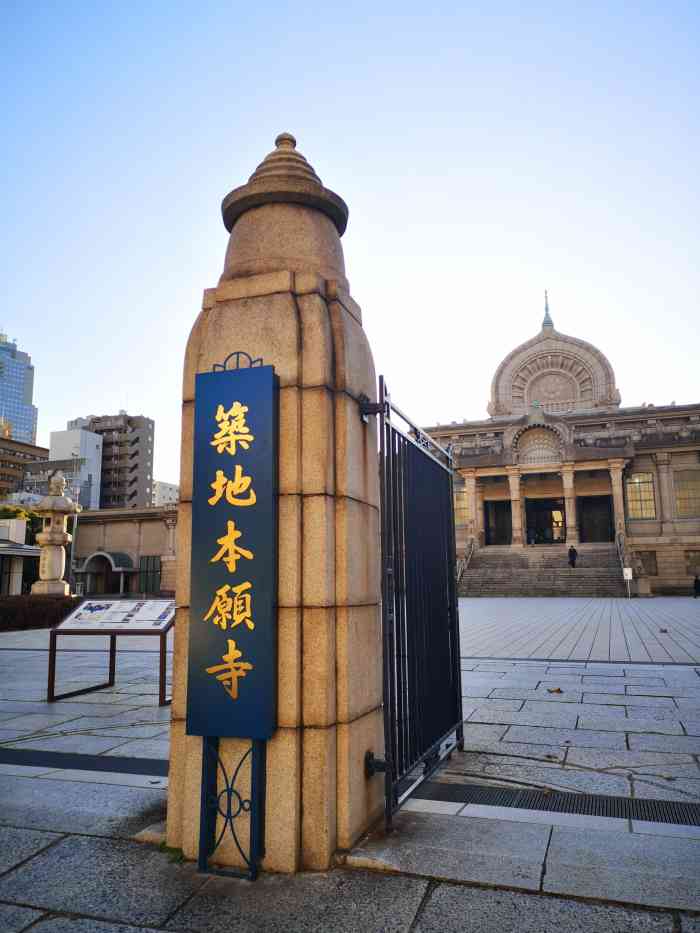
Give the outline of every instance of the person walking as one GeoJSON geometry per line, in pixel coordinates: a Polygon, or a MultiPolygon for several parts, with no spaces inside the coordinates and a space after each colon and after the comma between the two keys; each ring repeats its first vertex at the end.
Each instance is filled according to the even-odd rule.
{"type": "Polygon", "coordinates": [[[693,588],[694,590],[694,598],[698,598],[700,595],[700,577],[696,573],[694,580],[693,588]]]}
{"type": "Polygon", "coordinates": [[[571,568],[575,568],[578,555],[576,548],[572,544],[568,551],[568,562],[571,568]]]}

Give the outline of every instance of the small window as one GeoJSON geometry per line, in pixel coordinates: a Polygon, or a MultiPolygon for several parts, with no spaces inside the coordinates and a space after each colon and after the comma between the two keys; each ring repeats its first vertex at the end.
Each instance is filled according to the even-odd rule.
{"type": "Polygon", "coordinates": [[[633,520],[648,519],[656,519],[656,514],[653,476],[652,472],[632,473],[627,479],[625,484],[626,488],[628,518],[633,520]]]}
{"type": "Polygon", "coordinates": [[[674,472],[674,481],[676,500],[677,518],[690,518],[700,516],[700,470],[683,470],[674,472]]]}
{"type": "Polygon", "coordinates": [[[143,593],[156,594],[160,593],[161,583],[161,560],[160,556],[141,556],[139,562],[139,592],[143,593]]]}
{"type": "Polygon", "coordinates": [[[658,576],[657,556],[655,551],[638,551],[637,553],[641,561],[644,571],[647,576],[658,576]]]}

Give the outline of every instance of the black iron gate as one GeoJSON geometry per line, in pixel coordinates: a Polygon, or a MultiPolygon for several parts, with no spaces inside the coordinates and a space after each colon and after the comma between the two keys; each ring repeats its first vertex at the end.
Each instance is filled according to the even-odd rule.
{"type": "Polygon", "coordinates": [[[366,764],[369,773],[385,771],[386,823],[389,828],[394,812],[456,746],[463,748],[459,634],[455,571],[455,545],[451,455],[408,419],[391,401],[384,379],[380,376],[378,405],[365,404],[363,412],[379,416],[380,446],[382,599],[385,757],[381,762],[368,753],[366,764]]]}

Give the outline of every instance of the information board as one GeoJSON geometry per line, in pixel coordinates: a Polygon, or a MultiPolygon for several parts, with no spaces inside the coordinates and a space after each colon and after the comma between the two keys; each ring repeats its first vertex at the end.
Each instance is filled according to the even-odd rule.
{"type": "Polygon", "coordinates": [[[143,599],[137,600],[92,598],[86,600],[58,626],[58,630],[69,629],[79,629],[86,632],[91,631],[113,630],[128,633],[129,629],[150,630],[157,633],[167,628],[172,624],[175,614],[175,601],[160,599],[143,599]]]}
{"type": "Polygon", "coordinates": [[[196,375],[195,392],[190,614],[186,734],[214,737],[270,738],[276,727],[277,659],[277,436],[278,380],[271,365],[196,375]]]}

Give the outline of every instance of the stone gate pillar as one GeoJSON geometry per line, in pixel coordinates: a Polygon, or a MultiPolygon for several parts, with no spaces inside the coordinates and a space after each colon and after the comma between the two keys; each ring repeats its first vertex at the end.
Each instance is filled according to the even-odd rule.
{"type": "MultiPolygon", "coordinates": [[[[348,848],[383,811],[383,779],[378,775],[368,780],[363,770],[366,751],[383,754],[379,572],[378,460],[375,419],[365,426],[357,409],[360,395],[376,400],[375,371],[358,304],[350,297],[340,239],[348,219],[345,202],[326,188],[286,132],[247,182],[223,199],[223,218],[230,235],[223,273],[217,287],[204,291],[202,310],[192,329],[185,356],[183,388],[181,494],[178,522],[177,615],[173,680],[172,733],[168,815],[168,844],[183,849],[187,858],[197,858],[202,738],[185,735],[188,627],[204,624],[189,613],[194,387],[194,377],[239,351],[274,366],[279,379],[278,730],[268,743],[264,869],[286,872],[328,868],[337,848],[348,848]]],[[[221,758],[236,761],[249,743],[236,739],[221,739],[221,758]]],[[[242,864],[232,844],[216,851],[213,862],[242,864]]]]}

